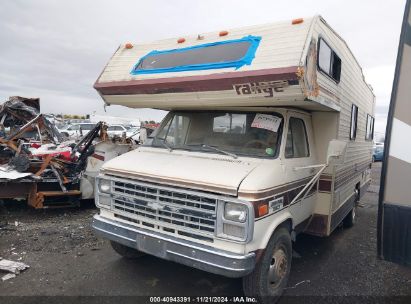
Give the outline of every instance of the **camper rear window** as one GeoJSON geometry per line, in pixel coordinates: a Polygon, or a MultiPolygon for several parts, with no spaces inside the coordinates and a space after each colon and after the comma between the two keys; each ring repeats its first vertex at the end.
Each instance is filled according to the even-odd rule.
{"type": "Polygon", "coordinates": [[[332,78],[337,82],[341,81],[340,80],[341,70],[341,59],[330,47],[323,39],[320,39],[319,45],[318,60],[318,65],[320,70],[325,73],[332,78]]]}
{"type": "Polygon", "coordinates": [[[241,39],[211,43],[178,49],[161,51],[153,51],[141,58],[130,74],[144,74],[157,73],[174,72],[194,70],[201,70],[233,67],[237,69],[244,65],[250,65],[261,38],[253,36],[248,36],[241,39]]]}

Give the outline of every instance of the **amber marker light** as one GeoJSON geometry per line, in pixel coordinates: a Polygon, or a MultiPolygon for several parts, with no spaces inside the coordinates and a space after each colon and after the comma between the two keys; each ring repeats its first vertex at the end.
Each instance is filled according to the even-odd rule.
{"type": "Polygon", "coordinates": [[[267,203],[263,203],[258,206],[258,217],[261,217],[267,214],[268,214],[268,205],[267,203]]]}
{"type": "Polygon", "coordinates": [[[133,44],[131,43],[126,43],[125,46],[126,49],[130,49],[133,48],[133,44]]]}
{"type": "Polygon", "coordinates": [[[180,44],[185,42],[187,40],[184,38],[180,38],[177,40],[177,44],[178,42],[180,44]]]}
{"type": "Polygon", "coordinates": [[[219,34],[220,37],[225,36],[229,35],[228,34],[228,31],[223,30],[225,31],[220,31],[219,34]]]}
{"type": "Polygon", "coordinates": [[[292,25],[300,24],[304,22],[304,19],[302,18],[296,18],[298,19],[293,19],[292,21],[292,25]]]}

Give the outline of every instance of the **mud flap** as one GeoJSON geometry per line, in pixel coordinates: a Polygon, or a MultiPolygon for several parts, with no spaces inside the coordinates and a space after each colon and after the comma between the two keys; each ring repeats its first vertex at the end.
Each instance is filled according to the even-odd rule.
{"type": "Polygon", "coordinates": [[[382,255],[384,259],[403,265],[411,266],[411,207],[408,207],[396,205],[384,204],[383,236],[383,240],[382,255]]]}

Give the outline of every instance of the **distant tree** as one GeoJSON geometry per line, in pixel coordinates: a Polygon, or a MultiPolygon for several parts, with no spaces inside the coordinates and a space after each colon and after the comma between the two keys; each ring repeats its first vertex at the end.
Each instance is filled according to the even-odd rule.
{"type": "Polygon", "coordinates": [[[153,120],[150,120],[149,123],[150,124],[154,124],[157,123],[153,120]]]}

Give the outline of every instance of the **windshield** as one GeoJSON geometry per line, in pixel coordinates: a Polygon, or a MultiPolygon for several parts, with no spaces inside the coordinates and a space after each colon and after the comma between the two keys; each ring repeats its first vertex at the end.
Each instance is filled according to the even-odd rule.
{"type": "Polygon", "coordinates": [[[221,111],[196,111],[194,112],[171,112],[167,117],[148,145],[162,148],[170,150],[179,149],[208,152],[232,155],[267,157],[277,157],[283,121],[281,114],[275,113],[237,112],[221,111]]]}

